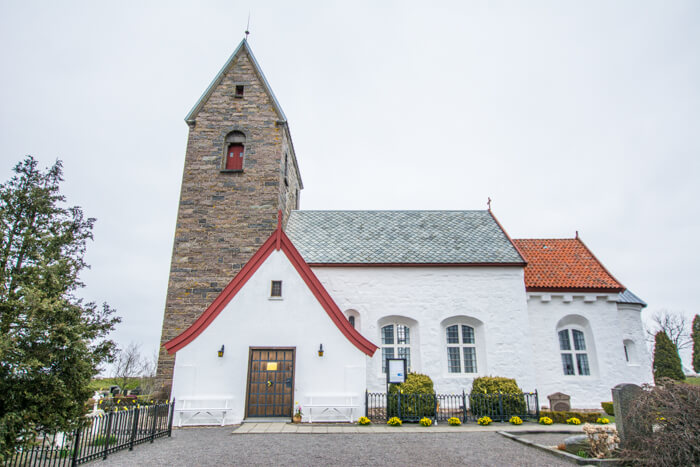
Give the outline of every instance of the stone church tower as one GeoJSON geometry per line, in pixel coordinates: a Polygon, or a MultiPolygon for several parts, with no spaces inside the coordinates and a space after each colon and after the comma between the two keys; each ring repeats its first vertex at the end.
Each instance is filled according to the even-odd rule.
{"type": "Polygon", "coordinates": [[[175,357],[167,353],[161,345],[182,332],[203,312],[275,229],[279,210],[283,212],[284,226],[291,210],[298,209],[300,191],[303,187],[286,118],[247,42],[244,38],[186,118],[189,130],[166,301],[157,374],[156,390],[164,396],[170,393],[175,357]]]}

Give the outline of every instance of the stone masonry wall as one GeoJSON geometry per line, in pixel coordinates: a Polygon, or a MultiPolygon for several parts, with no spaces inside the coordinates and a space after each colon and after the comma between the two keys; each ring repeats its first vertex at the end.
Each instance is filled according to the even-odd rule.
{"type": "MultiPolygon", "coordinates": [[[[162,332],[156,386],[162,398],[170,393],[175,356],[167,354],[162,344],[182,333],[210,304],[276,228],[278,210],[282,209],[286,217],[296,202],[296,191],[300,184],[293,169],[294,157],[289,152],[287,186],[283,179],[284,152],[291,146],[285,124],[281,122],[246,50],[243,46],[238,55],[191,125],[187,145],[162,332]],[[222,172],[226,135],[235,130],[243,132],[246,136],[242,173],[222,172]],[[243,98],[234,97],[236,85],[245,85],[243,98]],[[282,192],[291,190],[291,196],[282,192]]],[[[218,343],[212,343],[212,356],[216,350],[218,343]]]]}

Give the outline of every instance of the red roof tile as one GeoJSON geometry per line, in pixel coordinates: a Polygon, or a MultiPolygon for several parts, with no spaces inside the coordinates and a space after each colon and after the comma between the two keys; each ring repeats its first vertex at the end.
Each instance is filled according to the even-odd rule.
{"type": "Polygon", "coordinates": [[[528,264],[525,269],[525,285],[528,290],[556,290],[560,291],[571,290],[590,290],[621,291],[625,288],[610,274],[579,238],[573,239],[518,239],[512,240],[528,264]]]}

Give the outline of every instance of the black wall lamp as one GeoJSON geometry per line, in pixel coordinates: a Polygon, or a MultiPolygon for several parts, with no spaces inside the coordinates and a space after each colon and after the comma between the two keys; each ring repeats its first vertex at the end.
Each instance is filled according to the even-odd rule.
{"type": "Polygon", "coordinates": [[[324,353],[323,345],[321,343],[320,346],[318,350],[318,355],[319,357],[323,357],[324,353]]]}
{"type": "Polygon", "coordinates": [[[224,353],[224,345],[222,344],[221,348],[217,351],[218,357],[223,357],[224,353]]]}

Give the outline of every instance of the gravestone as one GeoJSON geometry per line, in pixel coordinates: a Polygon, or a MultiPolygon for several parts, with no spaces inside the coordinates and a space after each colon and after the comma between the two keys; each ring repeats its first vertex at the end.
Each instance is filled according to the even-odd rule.
{"type": "Polygon", "coordinates": [[[641,394],[642,390],[640,386],[633,384],[619,384],[612,389],[613,403],[615,418],[615,422],[622,447],[626,441],[633,438],[638,434],[644,431],[644,427],[633,426],[628,420],[630,404],[641,394]]]}
{"type": "Polygon", "coordinates": [[[550,411],[570,411],[571,407],[570,402],[570,396],[560,392],[558,392],[547,396],[550,404],[550,411]]]}

